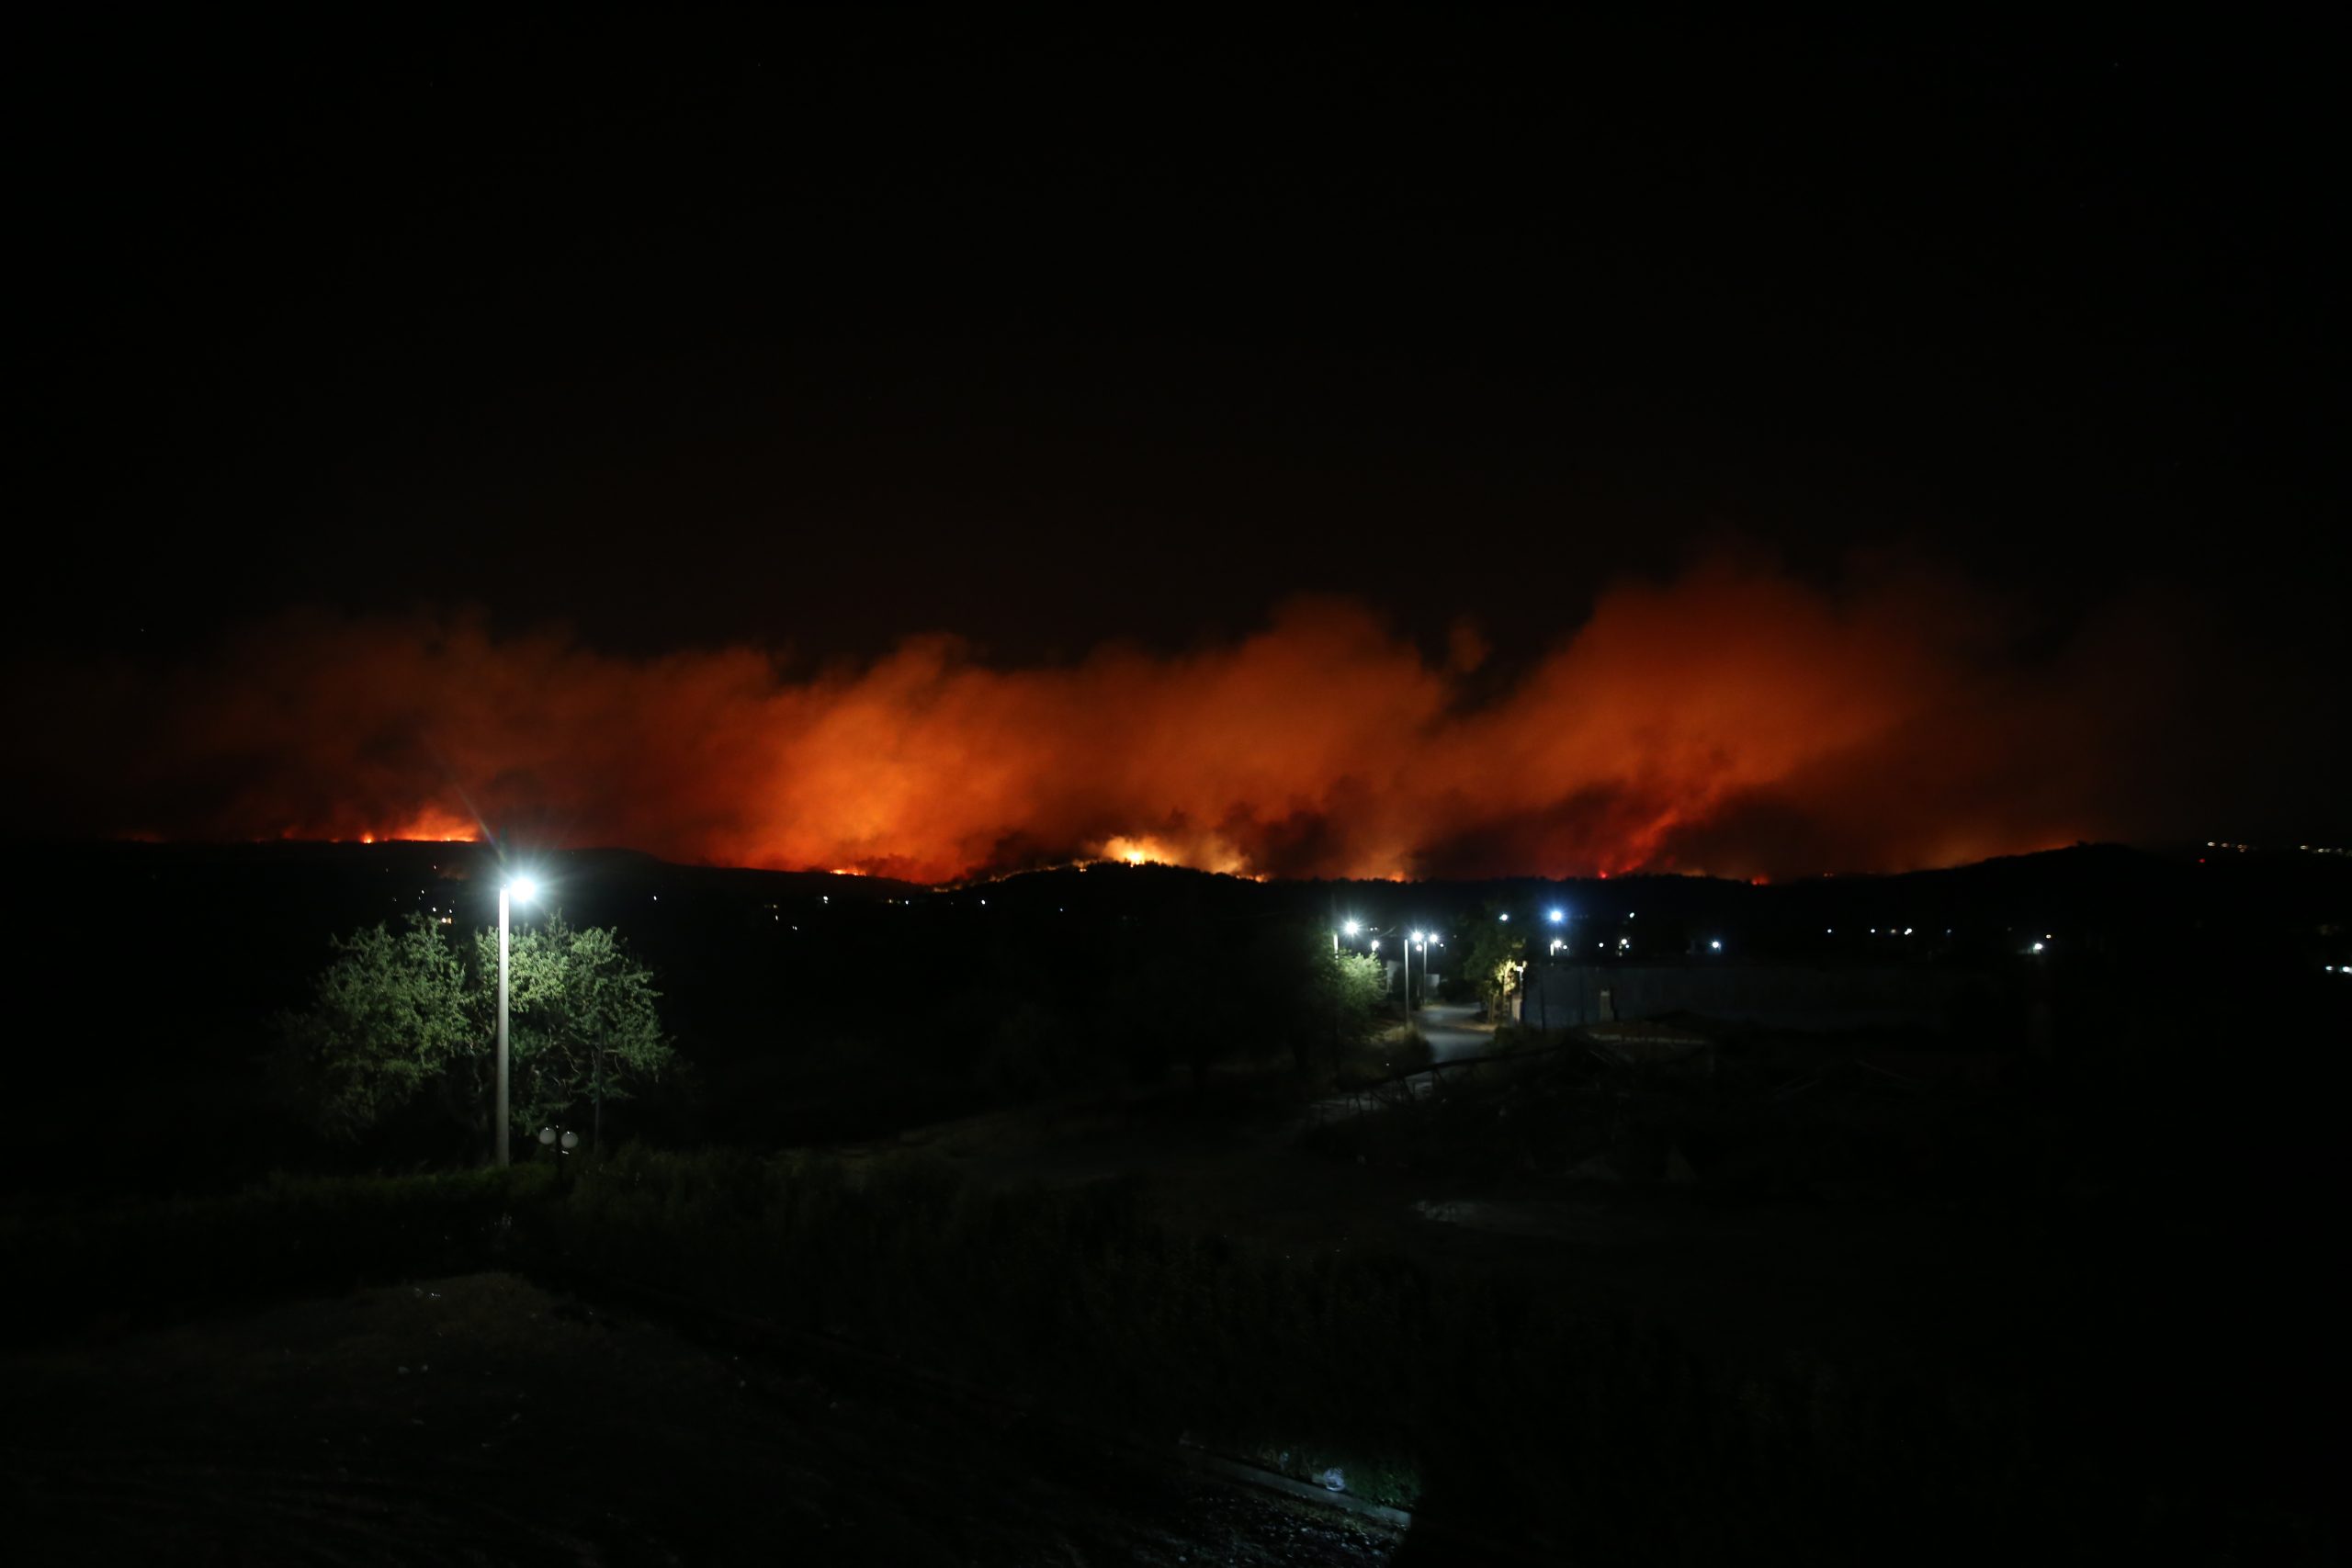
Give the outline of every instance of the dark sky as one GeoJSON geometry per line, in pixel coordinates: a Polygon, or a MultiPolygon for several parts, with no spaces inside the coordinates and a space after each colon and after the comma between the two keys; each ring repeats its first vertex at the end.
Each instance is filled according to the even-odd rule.
{"type": "Polygon", "coordinates": [[[1064,654],[1115,634],[1160,644],[1250,624],[1300,588],[1363,595],[1427,633],[1475,610],[1503,642],[1546,636],[1611,571],[1664,569],[1727,529],[1818,566],[1857,543],[1914,542],[1969,572],[2064,599],[2121,573],[2189,577],[2223,596],[2296,595],[2342,568],[2337,207],[2325,155],[2342,128],[2312,53],[2284,38],[2231,50],[2188,35],[2027,40],[1587,35],[1521,18],[1380,28],[1337,12],[1283,32],[1168,17],[1118,32],[909,20],[757,32],[651,23],[316,32],[188,22],[50,39],[31,159],[37,446],[63,463],[32,534],[38,595],[17,637],[130,648],[299,603],[354,609],[474,602],[504,626],[560,619],[615,652],[735,639],[864,654],[916,629],[951,628],[1012,660],[1064,654]]]}

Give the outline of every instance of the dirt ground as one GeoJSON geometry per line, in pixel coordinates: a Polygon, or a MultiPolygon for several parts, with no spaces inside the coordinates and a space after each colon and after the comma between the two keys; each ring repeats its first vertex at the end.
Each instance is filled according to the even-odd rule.
{"type": "Polygon", "coordinates": [[[1399,1544],[1385,1526],[1117,1455],[1025,1422],[940,1408],[854,1378],[707,1348],[654,1324],[552,1294],[510,1274],[484,1273],[301,1303],[0,1361],[0,1492],[25,1562],[691,1563],[742,1562],[898,1564],[1382,1564],[1399,1544]]]}

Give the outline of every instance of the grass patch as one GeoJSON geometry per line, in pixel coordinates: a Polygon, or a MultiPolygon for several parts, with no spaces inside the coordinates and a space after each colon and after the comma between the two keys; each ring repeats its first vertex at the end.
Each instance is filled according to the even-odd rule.
{"type": "Polygon", "coordinates": [[[1342,1091],[1353,1091],[1428,1068],[1435,1058],[1430,1042],[1418,1029],[1391,1032],[1347,1049],[1336,1062],[1331,1077],[1333,1087],[1342,1091]]]}
{"type": "Polygon", "coordinates": [[[499,1257],[514,1210],[552,1195],[552,1172],[527,1164],[512,1169],[397,1177],[277,1178],[243,1192],[75,1210],[0,1220],[0,1254],[13,1285],[7,1303],[9,1321],[21,1339],[95,1327],[107,1331],[165,1322],[218,1307],[474,1269],[499,1257]]]}

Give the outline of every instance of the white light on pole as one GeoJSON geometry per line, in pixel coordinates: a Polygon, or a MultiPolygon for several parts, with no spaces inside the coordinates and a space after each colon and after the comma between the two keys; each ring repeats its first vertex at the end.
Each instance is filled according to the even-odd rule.
{"type": "Polygon", "coordinates": [[[510,1165],[509,1130],[510,1071],[510,899],[528,903],[537,896],[537,881],[527,875],[516,877],[501,886],[499,895],[498,986],[495,1049],[495,1162],[501,1168],[510,1165]]]}

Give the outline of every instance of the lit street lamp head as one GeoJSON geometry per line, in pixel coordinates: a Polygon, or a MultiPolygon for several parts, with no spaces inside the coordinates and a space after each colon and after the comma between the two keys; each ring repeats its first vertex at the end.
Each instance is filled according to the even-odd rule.
{"type": "Polygon", "coordinates": [[[506,889],[514,902],[528,903],[535,900],[538,888],[536,879],[528,875],[519,875],[511,880],[506,889]]]}

